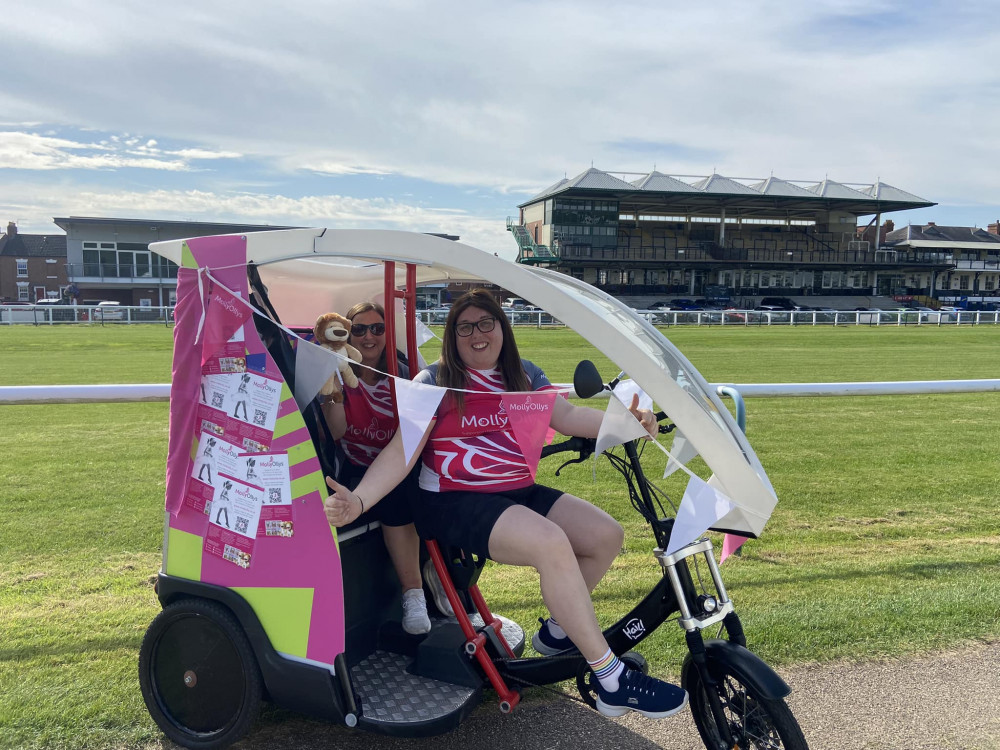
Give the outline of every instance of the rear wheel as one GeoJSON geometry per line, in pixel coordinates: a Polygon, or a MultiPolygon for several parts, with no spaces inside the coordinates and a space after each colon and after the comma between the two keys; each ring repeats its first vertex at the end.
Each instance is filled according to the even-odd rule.
{"type": "Polygon", "coordinates": [[[225,747],[246,735],[259,711],[262,693],[262,678],[248,638],[232,613],[220,604],[202,599],[187,599],[169,605],[154,620],[147,631],[140,650],[139,671],[141,692],[151,716],[166,736],[174,742],[188,748],[203,750],[225,747]]]}
{"type": "MultiPolygon", "coordinates": [[[[783,699],[767,699],[754,687],[745,683],[724,665],[710,662],[709,667],[717,684],[718,692],[731,735],[740,750],[809,750],[799,725],[783,699]]],[[[702,739],[709,750],[719,750],[724,748],[708,699],[704,684],[697,669],[691,664],[684,687],[688,691],[693,717],[702,739]]]]}

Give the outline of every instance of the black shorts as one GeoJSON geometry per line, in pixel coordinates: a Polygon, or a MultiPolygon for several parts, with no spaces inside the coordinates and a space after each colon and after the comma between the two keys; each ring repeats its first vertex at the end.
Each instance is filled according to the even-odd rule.
{"type": "Polygon", "coordinates": [[[420,490],[413,506],[413,511],[418,532],[424,539],[433,539],[442,545],[453,545],[477,555],[489,557],[489,538],[496,522],[505,510],[516,505],[523,506],[545,517],[563,492],[541,485],[535,484],[525,488],[499,493],[480,493],[463,491],[439,492],[420,490]]]}
{"type": "MultiPolygon", "coordinates": [[[[412,504],[417,499],[416,494],[418,490],[417,478],[420,465],[418,461],[416,466],[406,478],[372,508],[364,513],[355,521],[368,522],[378,520],[384,525],[394,527],[404,526],[414,522],[412,504]]],[[[356,465],[348,460],[344,460],[337,481],[351,489],[356,488],[368,468],[356,465]]]]}

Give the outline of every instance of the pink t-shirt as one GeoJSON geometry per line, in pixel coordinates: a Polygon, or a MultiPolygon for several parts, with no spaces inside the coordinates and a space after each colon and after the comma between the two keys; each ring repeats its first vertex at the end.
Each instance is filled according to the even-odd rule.
{"type": "MultiPolygon", "coordinates": [[[[360,379],[357,388],[344,388],[344,404],[347,427],[346,432],[340,440],[340,444],[349,460],[357,466],[369,466],[390,441],[397,429],[398,423],[390,385],[390,378],[386,377],[380,380],[374,385],[369,385],[360,379]]],[[[408,377],[404,367],[400,365],[400,377],[408,377]]]]}
{"type": "MultiPolygon", "coordinates": [[[[442,401],[429,439],[422,454],[423,465],[419,477],[420,488],[431,491],[464,491],[494,493],[524,488],[533,485],[531,473],[501,405],[501,394],[505,391],[499,370],[484,371],[470,370],[466,389],[478,393],[464,393],[464,409],[460,413],[456,401],[449,393],[442,401]]],[[[532,391],[547,390],[553,387],[542,370],[530,362],[522,360],[532,391]]],[[[437,365],[433,364],[420,373],[414,381],[432,384],[436,382],[437,365]]]]}

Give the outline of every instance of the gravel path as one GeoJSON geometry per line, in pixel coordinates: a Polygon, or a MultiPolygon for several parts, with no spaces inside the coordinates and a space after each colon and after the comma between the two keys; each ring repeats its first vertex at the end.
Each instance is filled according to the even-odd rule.
{"type": "MultiPolygon", "coordinates": [[[[1000,642],[917,658],[860,664],[839,663],[783,669],[781,673],[794,690],[788,701],[802,727],[811,750],[1000,750],[1000,642]]],[[[688,712],[660,723],[635,716],[611,721],[575,702],[549,699],[544,692],[533,690],[512,716],[502,716],[492,702],[485,703],[458,730],[443,736],[424,739],[397,739],[356,732],[279,712],[267,714],[250,737],[236,747],[251,750],[280,747],[301,750],[469,750],[473,748],[522,748],[530,750],[651,750],[656,747],[677,750],[704,750],[688,712]]]]}

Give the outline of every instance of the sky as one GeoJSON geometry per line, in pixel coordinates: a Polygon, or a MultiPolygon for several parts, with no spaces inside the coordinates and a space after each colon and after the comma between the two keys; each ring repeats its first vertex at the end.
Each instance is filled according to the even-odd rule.
{"type": "Polygon", "coordinates": [[[52,217],[70,215],[446,232],[507,258],[517,253],[505,219],[517,216],[517,206],[553,183],[594,166],[605,171],[766,178],[889,184],[939,204],[931,208],[888,215],[897,224],[985,225],[1000,218],[1000,138],[1000,35],[995,2],[954,0],[724,0],[695,4],[672,0],[448,2],[177,1],[169,3],[124,3],[101,0],[34,0],[6,5],[0,34],[0,230],[14,220],[21,232],[58,233],[52,217]]]}

